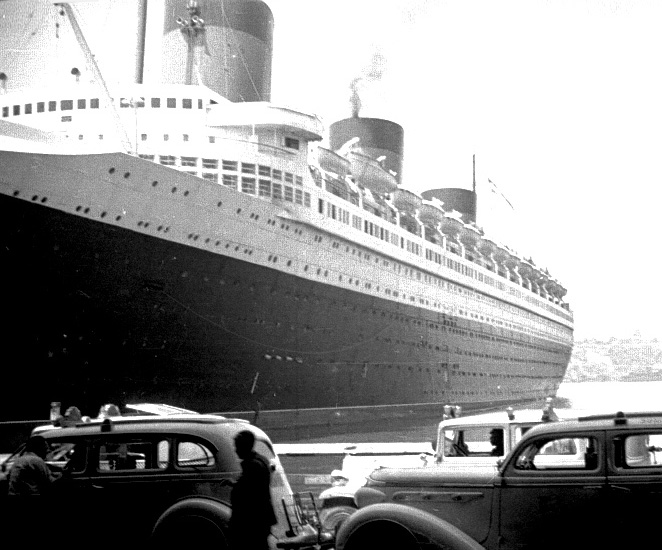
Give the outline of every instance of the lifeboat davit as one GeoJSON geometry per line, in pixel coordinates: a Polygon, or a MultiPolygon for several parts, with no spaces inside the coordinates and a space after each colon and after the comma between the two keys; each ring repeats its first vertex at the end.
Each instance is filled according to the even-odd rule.
{"type": "Polygon", "coordinates": [[[396,177],[382,167],[376,160],[365,154],[357,151],[350,151],[347,156],[351,166],[351,173],[356,183],[378,194],[388,194],[394,192],[397,188],[397,182],[396,177]]]}
{"type": "Polygon", "coordinates": [[[318,151],[318,161],[321,168],[328,172],[334,173],[343,178],[351,173],[351,163],[348,159],[335,152],[319,146],[318,151]]]}
{"type": "Polygon", "coordinates": [[[416,210],[420,210],[423,204],[423,200],[421,196],[409,190],[402,188],[398,188],[395,192],[393,200],[393,203],[398,210],[404,212],[413,214],[416,210]]]}

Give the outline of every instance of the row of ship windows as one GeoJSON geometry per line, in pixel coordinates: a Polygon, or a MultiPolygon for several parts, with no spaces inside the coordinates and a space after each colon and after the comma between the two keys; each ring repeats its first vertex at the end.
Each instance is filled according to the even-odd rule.
{"type": "MultiPolygon", "coordinates": [[[[562,366],[562,364],[552,361],[546,361],[533,359],[519,358],[508,356],[488,354],[463,350],[456,348],[453,352],[458,355],[464,355],[484,358],[492,360],[525,363],[534,363],[544,365],[557,365],[562,366]]],[[[427,348],[431,350],[442,351],[448,352],[448,349],[442,349],[448,346],[434,346],[427,341],[416,340],[410,341],[403,340],[386,337],[376,339],[391,344],[409,345],[415,347],[427,348]]],[[[558,355],[558,351],[543,349],[541,347],[541,351],[546,351],[558,355]]]]}
{"type": "MultiPolygon", "coordinates": [[[[300,143],[298,139],[290,137],[284,137],[283,144],[285,148],[296,150],[298,151],[300,147],[300,143]]],[[[182,142],[189,142],[190,138],[189,134],[184,133],[182,136],[182,142]]],[[[217,136],[208,136],[209,143],[212,144],[216,143],[217,136]]],[[[148,134],[142,132],[141,137],[141,141],[144,142],[148,141],[148,134]]],[[[170,141],[170,134],[165,133],[167,134],[163,134],[163,141],[170,141]]],[[[71,121],[71,117],[62,117],[63,122],[71,121]]],[[[82,139],[82,136],[79,136],[79,139],[82,139]]]]}
{"type": "MultiPolygon", "coordinates": [[[[324,199],[319,199],[318,208],[319,213],[340,222],[373,236],[421,257],[423,248],[417,243],[398,235],[391,231],[351,213],[345,209],[327,201],[325,205],[324,199]]],[[[461,274],[487,284],[503,292],[507,289],[505,284],[466,265],[426,248],[425,253],[426,259],[450,268],[461,274]]],[[[525,294],[518,290],[510,289],[510,293],[535,305],[541,306],[550,312],[556,313],[555,309],[550,305],[525,294]]],[[[434,276],[426,275],[426,282],[431,282],[437,286],[441,285],[443,280],[434,276]]],[[[421,273],[416,271],[417,278],[421,280],[421,273]]],[[[450,251],[459,254],[459,252],[451,248],[450,251]]]]}
{"type": "MultiPolygon", "coordinates": [[[[457,327],[457,321],[453,320],[448,320],[444,318],[441,323],[425,322],[420,320],[412,319],[403,315],[388,314],[389,318],[403,323],[408,325],[425,326],[430,329],[438,330],[444,332],[448,332],[466,337],[483,339],[521,348],[535,350],[560,355],[562,351],[513,339],[510,339],[481,332],[474,329],[475,332],[457,327]]],[[[484,357],[501,360],[515,360],[508,356],[482,354],[475,352],[471,353],[462,351],[460,347],[456,347],[453,353],[460,354],[468,354],[480,357],[484,357]]],[[[432,345],[425,341],[417,340],[414,344],[433,349],[432,345]]],[[[437,351],[449,352],[449,347],[446,345],[441,346],[437,345],[433,348],[437,351]]],[[[307,326],[302,328],[304,332],[313,331],[312,327],[307,326]]],[[[256,318],[253,322],[246,318],[244,322],[252,322],[264,324],[256,318]]],[[[381,311],[381,317],[387,317],[387,311],[381,311]]],[[[372,309],[372,314],[376,315],[379,313],[377,309],[372,309]]],[[[382,339],[387,342],[392,343],[391,337],[382,339]]],[[[321,268],[317,268],[317,276],[322,274],[321,268]]],[[[353,305],[351,310],[357,312],[357,306],[353,305]]],[[[373,286],[369,283],[365,283],[366,289],[373,286]]],[[[370,309],[363,309],[363,313],[368,313],[370,309]]],[[[394,343],[404,343],[406,342],[397,340],[394,343]]],[[[324,275],[328,277],[328,271],[324,271],[324,275]]],[[[273,255],[268,259],[273,262],[273,255]]],[[[340,275],[338,280],[342,281],[342,275],[340,275]]],[[[350,277],[349,281],[351,285],[353,281],[350,277]]],[[[345,303],[345,307],[349,308],[349,304],[345,303]]],[[[297,329],[292,325],[291,330],[297,329]]],[[[291,267],[291,260],[287,265],[291,267]]],[[[389,289],[386,289],[386,293],[389,294],[389,289]]],[[[254,290],[254,286],[251,286],[251,290],[254,290]]],[[[304,296],[304,302],[308,298],[304,296]]],[[[294,297],[298,300],[298,295],[294,297]]],[[[319,297],[317,300],[319,304],[319,297]]]]}
{"type": "MultiPolygon", "coordinates": [[[[451,333],[471,338],[479,338],[493,341],[522,348],[547,352],[554,354],[561,354],[562,351],[500,336],[483,333],[474,329],[476,332],[461,328],[457,328],[457,321],[445,319],[445,314],[442,314],[443,320],[439,323],[435,323],[429,322],[425,324],[428,328],[451,333]]],[[[389,318],[408,324],[423,326],[424,322],[419,320],[410,319],[409,317],[389,314],[389,318]]],[[[316,274],[319,276],[329,277],[329,271],[317,267],[316,274]]],[[[399,297],[400,293],[387,288],[384,290],[385,294],[399,297]]],[[[357,279],[349,278],[348,283],[358,286],[361,282],[357,279]]],[[[269,261],[277,262],[279,258],[270,254],[269,261]]],[[[436,351],[448,351],[448,346],[443,346],[443,350],[438,346],[436,346],[436,351]]],[[[363,283],[366,289],[372,289],[372,283],[367,282],[363,283]]],[[[344,281],[342,273],[338,277],[339,283],[344,281]]],[[[304,268],[304,272],[309,272],[309,267],[307,264],[304,268]]],[[[500,357],[494,356],[494,358],[500,358],[507,361],[509,357],[500,357]]],[[[379,311],[373,308],[372,312],[375,316],[379,311]]],[[[384,317],[388,314],[383,310],[380,315],[384,317]]],[[[291,260],[287,262],[288,267],[292,266],[291,260]]],[[[380,287],[376,285],[376,291],[380,292],[380,287]]],[[[357,306],[353,305],[353,311],[357,311],[357,306]]],[[[401,298],[406,299],[406,295],[403,293],[401,298]]],[[[305,295],[302,300],[307,301],[307,297],[305,295]]],[[[494,327],[503,332],[503,328],[494,327]]],[[[462,353],[458,347],[456,353],[462,353]]],[[[297,300],[301,298],[297,295],[295,297],[297,300]]],[[[495,321],[487,318],[488,322],[495,321]]],[[[414,300],[411,296],[409,300],[414,300]]],[[[347,303],[345,307],[350,307],[347,303]]],[[[483,315],[479,317],[483,320],[483,315]]],[[[292,331],[296,328],[292,326],[292,331]]],[[[370,310],[364,310],[365,313],[370,310]]]]}
{"type": "MultiPolygon", "coordinates": [[[[423,249],[419,244],[399,236],[385,228],[361,218],[328,201],[325,209],[323,200],[319,199],[318,211],[323,215],[351,226],[381,240],[388,242],[421,257],[423,249]]],[[[495,279],[457,261],[446,257],[433,250],[425,248],[425,258],[440,265],[444,265],[463,275],[487,284],[503,292],[507,290],[506,284],[495,279]]],[[[555,309],[547,303],[515,289],[508,289],[511,294],[532,304],[540,306],[552,313],[558,313],[555,309]]],[[[449,242],[446,250],[459,255],[460,251],[453,247],[449,242]]],[[[499,275],[507,279],[508,275],[505,271],[498,270],[499,275]]],[[[430,276],[434,281],[438,285],[440,279],[430,276]]],[[[420,279],[420,272],[417,277],[420,279]]]]}
{"type": "MultiPolygon", "coordinates": [[[[486,320],[502,327],[512,328],[516,328],[514,324],[506,322],[476,314],[460,309],[459,311],[460,315],[465,315],[474,317],[477,319],[486,320]]],[[[406,294],[400,292],[389,288],[384,288],[384,294],[398,298],[407,299],[406,294]]],[[[462,293],[462,288],[451,283],[443,283],[450,289],[462,293]]],[[[329,277],[329,271],[318,267],[316,275],[329,277]]],[[[357,279],[349,278],[349,284],[353,284],[358,287],[361,282],[357,279]]],[[[371,256],[367,253],[362,253],[358,250],[358,257],[363,256],[366,260],[370,260],[371,256]]],[[[419,297],[418,301],[422,304],[430,306],[430,301],[419,297]]],[[[461,329],[449,329],[452,331],[466,335],[470,333],[461,329]]],[[[372,283],[366,281],[364,285],[366,289],[372,289],[372,283]]],[[[416,298],[410,295],[408,301],[415,302],[416,298]]],[[[334,240],[333,246],[337,248],[341,245],[334,240]]],[[[441,304],[435,302],[433,307],[437,308],[441,307],[441,304]]],[[[343,275],[338,275],[339,282],[343,282],[343,275]]],[[[322,237],[316,237],[316,242],[322,242],[322,237]]],[[[307,273],[309,267],[307,264],[303,269],[307,273]]],[[[271,261],[277,262],[279,258],[270,258],[271,261]]],[[[496,337],[497,339],[507,343],[507,340],[496,337]]],[[[380,292],[380,286],[376,286],[376,291],[380,292]]],[[[375,261],[379,263],[379,258],[375,256],[375,261]]],[[[523,331],[526,327],[518,325],[523,331]]],[[[357,253],[356,249],[352,249],[353,254],[357,253]]],[[[388,261],[384,260],[385,265],[388,265],[388,261]]],[[[291,266],[291,261],[289,261],[287,266],[291,266]]],[[[346,251],[349,252],[349,247],[346,247],[346,251]]],[[[306,201],[309,199],[306,196],[306,201]]],[[[530,346],[533,348],[536,346],[530,346]]]]}
{"type": "MultiPolygon", "coordinates": [[[[231,160],[221,159],[220,164],[223,171],[236,172],[241,172],[242,174],[253,175],[257,174],[258,176],[303,186],[303,180],[302,176],[268,166],[251,163],[247,163],[231,160]]],[[[205,170],[219,170],[219,159],[203,158],[184,156],[178,157],[171,155],[160,155],[140,154],[139,157],[143,159],[158,162],[163,165],[197,168],[201,167],[205,170]]]]}
{"type": "MultiPolygon", "coordinates": [[[[100,102],[99,98],[79,98],[75,100],[71,99],[42,101],[34,103],[27,103],[23,105],[18,104],[2,107],[2,117],[6,118],[10,116],[10,111],[13,116],[18,116],[22,114],[26,114],[61,111],[82,110],[89,108],[97,110],[100,106],[100,102]]],[[[165,98],[164,104],[168,108],[178,108],[178,102],[182,109],[193,109],[194,102],[196,101],[190,98],[165,98]]],[[[146,106],[145,97],[137,98],[120,98],[120,108],[141,108],[146,106]]],[[[162,98],[151,98],[150,105],[153,109],[162,107],[162,98]]],[[[203,109],[203,99],[197,99],[197,109],[203,109]]]]}
{"type": "MultiPolygon", "coordinates": [[[[501,380],[508,379],[546,379],[550,377],[543,375],[513,374],[503,373],[494,373],[467,371],[459,371],[460,363],[452,363],[452,371],[447,363],[440,363],[441,368],[421,367],[407,366],[388,364],[369,364],[365,363],[356,365],[363,368],[366,373],[373,369],[379,370],[385,368],[390,370],[394,369],[400,371],[427,373],[444,375],[444,379],[448,381],[448,375],[460,377],[484,377],[501,380]]],[[[267,360],[275,360],[279,361],[283,360],[303,364],[303,359],[299,356],[293,357],[267,353],[263,357],[267,360]]]]}

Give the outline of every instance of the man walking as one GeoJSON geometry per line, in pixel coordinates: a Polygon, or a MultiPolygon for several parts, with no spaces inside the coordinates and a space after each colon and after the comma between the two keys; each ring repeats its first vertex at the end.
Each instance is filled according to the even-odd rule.
{"type": "Polygon", "coordinates": [[[266,459],[259,455],[253,450],[255,439],[254,435],[251,431],[245,430],[237,434],[235,438],[235,447],[236,453],[241,460],[242,474],[233,487],[231,496],[232,512],[230,523],[230,531],[233,547],[237,550],[267,550],[271,526],[278,522],[272,504],[270,489],[271,469],[266,459]]]}

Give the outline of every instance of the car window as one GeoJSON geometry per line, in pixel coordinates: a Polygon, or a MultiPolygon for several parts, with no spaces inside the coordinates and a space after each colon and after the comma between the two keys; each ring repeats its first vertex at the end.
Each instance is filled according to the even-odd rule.
{"type": "Polygon", "coordinates": [[[198,468],[211,467],[215,466],[216,462],[214,454],[209,447],[200,442],[188,441],[181,441],[177,443],[176,465],[181,468],[198,468]]]}
{"type": "Polygon", "coordinates": [[[46,460],[49,464],[53,464],[57,466],[61,469],[65,469],[70,472],[81,472],[85,470],[86,464],[87,445],[85,441],[80,441],[76,442],[70,441],[51,441],[49,444],[49,451],[47,455],[46,460]]]}
{"type": "Polygon", "coordinates": [[[658,466],[662,469],[662,434],[644,434],[628,435],[620,438],[622,451],[622,455],[620,461],[620,465],[629,468],[641,468],[658,466]]]}
{"type": "MultiPolygon", "coordinates": [[[[444,448],[443,452],[445,457],[461,457],[484,456],[491,456],[494,446],[490,441],[491,431],[495,427],[476,426],[476,427],[448,429],[444,430],[444,448]]],[[[500,429],[502,441],[503,441],[503,429],[500,429]]]]}
{"type": "Polygon", "coordinates": [[[168,440],[162,440],[158,441],[137,439],[125,440],[114,439],[113,441],[100,442],[99,447],[97,470],[101,472],[145,470],[161,470],[166,468],[168,464],[168,440]]]}
{"type": "Polygon", "coordinates": [[[597,441],[591,437],[570,438],[559,436],[536,440],[519,452],[514,461],[514,469],[519,470],[553,470],[566,469],[589,470],[597,469],[598,465],[597,441]]]}
{"type": "Polygon", "coordinates": [[[570,438],[566,438],[564,439],[556,439],[543,446],[540,450],[540,454],[547,455],[575,455],[577,452],[577,447],[574,440],[570,438]]]}

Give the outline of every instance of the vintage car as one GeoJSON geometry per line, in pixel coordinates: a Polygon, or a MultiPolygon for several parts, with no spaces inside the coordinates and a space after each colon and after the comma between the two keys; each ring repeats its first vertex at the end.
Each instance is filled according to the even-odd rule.
{"type": "Polygon", "coordinates": [[[421,467],[435,458],[432,443],[360,443],[343,446],[342,468],[331,471],[331,486],[323,490],[317,499],[320,509],[319,516],[325,530],[335,532],[340,524],[357,509],[355,498],[355,494],[359,487],[363,486],[371,472],[376,468],[387,467],[421,467]]]}
{"type": "Polygon", "coordinates": [[[319,494],[320,518],[326,530],[335,531],[346,518],[357,510],[356,491],[365,484],[371,472],[379,468],[408,468],[467,469],[474,471],[478,468],[486,468],[490,471],[495,471],[499,459],[506,455],[530,428],[541,423],[568,418],[576,418],[576,412],[565,410],[555,411],[549,399],[541,409],[504,410],[466,416],[461,416],[457,407],[445,406],[444,419],[438,424],[436,438],[432,444],[397,443],[363,444],[347,449],[341,470],[336,470],[331,473],[332,485],[319,494]]]}
{"type": "MultiPolygon", "coordinates": [[[[53,540],[97,541],[111,547],[143,546],[147,543],[168,547],[198,542],[221,548],[228,548],[228,522],[231,515],[230,498],[233,483],[242,472],[234,446],[234,438],[241,430],[250,430],[256,437],[254,450],[268,460],[272,469],[272,499],[279,522],[272,528],[271,547],[289,548],[324,547],[331,545],[331,536],[318,530],[292,491],[269,437],[261,430],[243,420],[191,413],[176,413],[157,416],[116,416],[91,420],[68,426],[39,427],[34,430],[49,443],[47,465],[60,473],[49,496],[53,520],[49,527],[53,533],[53,540]]],[[[6,478],[19,451],[2,463],[3,478],[0,482],[0,506],[12,506],[12,498],[6,495],[6,478]]]]}
{"type": "Polygon", "coordinates": [[[590,416],[562,422],[547,423],[531,428],[513,450],[499,464],[497,469],[453,470],[433,468],[375,470],[356,496],[360,510],[345,520],[337,533],[336,550],[353,550],[364,547],[368,541],[376,547],[397,539],[399,549],[411,550],[423,548],[476,548],[475,543],[487,549],[554,548],[570,549],[607,547],[637,548],[653,544],[656,537],[654,529],[662,502],[662,413],[620,413],[590,416]]]}

